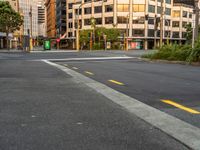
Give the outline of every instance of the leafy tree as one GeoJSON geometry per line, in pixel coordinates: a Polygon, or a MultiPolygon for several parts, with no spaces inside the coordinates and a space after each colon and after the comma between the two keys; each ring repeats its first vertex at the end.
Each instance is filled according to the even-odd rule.
{"type": "MultiPolygon", "coordinates": [[[[186,30],[186,39],[188,44],[192,42],[192,35],[193,33],[192,24],[190,23],[185,26],[186,30]]],[[[200,34],[200,26],[199,24],[198,31],[200,34]]]]}
{"type": "Polygon", "coordinates": [[[92,31],[93,30],[81,30],[80,33],[80,40],[81,48],[82,50],[83,46],[87,45],[89,43],[90,39],[90,35],[92,31]]]}
{"type": "Polygon", "coordinates": [[[192,37],[192,33],[193,35],[192,31],[193,33],[191,23],[190,23],[185,26],[186,30],[186,39],[188,43],[191,43],[192,37]]]}
{"type": "Polygon", "coordinates": [[[0,30],[1,32],[5,32],[6,34],[7,47],[9,50],[9,39],[8,37],[9,33],[13,33],[15,31],[20,29],[20,27],[23,23],[23,19],[21,15],[13,9],[12,8],[10,4],[9,3],[9,2],[0,1],[0,30]]]}
{"type": "Polygon", "coordinates": [[[105,33],[107,36],[107,40],[110,40],[112,42],[118,41],[118,37],[120,36],[120,31],[119,30],[115,28],[110,28],[112,29],[106,29],[106,33],[105,33]]]}

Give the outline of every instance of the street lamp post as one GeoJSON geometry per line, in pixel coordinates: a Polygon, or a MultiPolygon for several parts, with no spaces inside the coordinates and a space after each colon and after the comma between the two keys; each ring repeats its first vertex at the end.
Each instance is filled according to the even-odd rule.
{"type": "Polygon", "coordinates": [[[199,30],[198,32],[199,22],[199,5],[198,7],[199,0],[194,0],[195,4],[194,2],[195,5],[194,7],[195,17],[195,28],[194,39],[197,40],[198,38],[198,34],[199,30]]]}

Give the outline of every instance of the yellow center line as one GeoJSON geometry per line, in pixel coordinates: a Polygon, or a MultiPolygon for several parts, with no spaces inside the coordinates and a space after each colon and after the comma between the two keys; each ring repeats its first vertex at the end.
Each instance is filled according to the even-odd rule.
{"type": "Polygon", "coordinates": [[[124,83],[114,80],[107,80],[110,82],[120,85],[124,85],[124,83]]]}
{"type": "Polygon", "coordinates": [[[71,67],[75,70],[78,70],[78,68],[76,67],[71,67]]]}
{"type": "Polygon", "coordinates": [[[94,75],[94,73],[87,71],[85,71],[85,73],[90,75],[94,75]]]}
{"type": "Polygon", "coordinates": [[[193,114],[200,114],[200,112],[198,111],[184,106],[172,101],[173,100],[160,100],[163,102],[176,107],[183,110],[193,114]]]}

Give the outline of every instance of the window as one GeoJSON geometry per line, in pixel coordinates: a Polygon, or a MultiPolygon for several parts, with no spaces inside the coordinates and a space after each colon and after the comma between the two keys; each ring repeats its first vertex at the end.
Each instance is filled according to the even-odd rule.
{"type": "Polygon", "coordinates": [[[172,23],[172,27],[179,27],[179,21],[173,21],[172,23]]]}
{"type": "MultiPolygon", "coordinates": [[[[82,12],[82,9],[79,9],[79,16],[82,12]]],[[[76,15],[78,15],[78,9],[75,10],[76,15]]]]}
{"type": "Polygon", "coordinates": [[[118,24],[126,24],[127,22],[127,17],[119,16],[118,15],[117,20],[118,24]]]}
{"type": "Polygon", "coordinates": [[[129,12],[129,5],[125,4],[120,4],[116,6],[118,7],[117,8],[118,12],[129,12]]]}
{"type": "Polygon", "coordinates": [[[170,8],[166,8],[165,10],[165,14],[171,16],[171,9],[170,8]]]}
{"type": "Polygon", "coordinates": [[[145,20],[144,17],[140,17],[140,18],[133,19],[133,24],[144,24],[145,20]]]}
{"type": "Polygon", "coordinates": [[[153,29],[149,29],[148,32],[148,37],[154,37],[154,30],[153,29]]]}
{"type": "Polygon", "coordinates": [[[105,8],[105,12],[113,12],[113,5],[106,5],[105,8]]]}
{"type": "Polygon", "coordinates": [[[112,24],[113,22],[113,17],[105,17],[105,24],[112,24]]]}
{"type": "Polygon", "coordinates": [[[84,19],[84,25],[91,25],[90,19],[84,19]]]}
{"type": "Polygon", "coordinates": [[[165,22],[165,26],[170,26],[171,22],[169,19],[166,19],[165,22]]]}
{"type": "Polygon", "coordinates": [[[98,25],[102,24],[102,18],[95,18],[96,22],[96,25],[98,25]]]}
{"type": "Polygon", "coordinates": [[[157,8],[157,13],[160,14],[161,14],[162,10],[160,9],[162,9],[159,5],[157,8]]]}
{"type": "Polygon", "coordinates": [[[73,17],[72,13],[69,13],[68,16],[69,20],[70,19],[73,17]]]}
{"type": "Polygon", "coordinates": [[[84,8],[84,14],[91,14],[91,7],[87,8],[84,8]]]}
{"type": "Polygon", "coordinates": [[[68,32],[68,37],[72,37],[72,32],[68,32]]]}
{"type": "Polygon", "coordinates": [[[188,15],[187,11],[183,11],[182,17],[187,18],[187,13],[188,15]]]}
{"type": "Polygon", "coordinates": [[[189,18],[192,18],[192,13],[189,13],[189,18]]]}
{"type": "Polygon", "coordinates": [[[179,32],[173,32],[172,37],[175,38],[179,38],[179,32]]]}
{"type": "Polygon", "coordinates": [[[171,4],[171,0],[165,0],[166,3],[171,4]]]}
{"type": "Polygon", "coordinates": [[[68,5],[68,9],[72,9],[73,5],[73,3],[69,3],[68,5]]]}
{"type": "Polygon", "coordinates": [[[102,6],[97,6],[95,7],[94,8],[94,13],[102,13],[102,6]]]}
{"type": "Polygon", "coordinates": [[[148,24],[153,24],[154,26],[154,19],[150,18],[149,20],[148,18],[148,24]]]}
{"type": "Polygon", "coordinates": [[[133,7],[133,12],[144,12],[145,10],[145,5],[141,4],[134,4],[133,7]]]}
{"type": "Polygon", "coordinates": [[[142,29],[134,29],[132,33],[133,35],[133,36],[137,37],[138,36],[144,36],[144,30],[142,29]]]}
{"type": "Polygon", "coordinates": [[[173,17],[180,17],[180,11],[173,11],[173,17]]]}
{"type": "Polygon", "coordinates": [[[187,22],[182,22],[182,27],[185,28],[186,28],[187,22]]]}
{"type": "Polygon", "coordinates": [[[73,26],[72,22],[68,23],[68,28],[72,28],[73,26]]]}
{"type": "Polygon", "coordinates": [[[170,37],[170,31],[165,31],[164,33],[164,37],[170,37]]]}
{"type": "Polygon", "coordinates": [[[155,13],[155,6],[151,5],[148,6],[148,11],[152,13],[155,13]]]}

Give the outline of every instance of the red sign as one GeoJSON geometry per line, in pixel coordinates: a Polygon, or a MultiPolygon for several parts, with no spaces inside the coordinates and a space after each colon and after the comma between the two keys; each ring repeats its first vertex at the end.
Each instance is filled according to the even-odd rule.
{"type": "Polygon", "coordinates": [[[60,41],[59,37],[57,40],[56,38],[57,43],[61,42],[60,41]]]}

